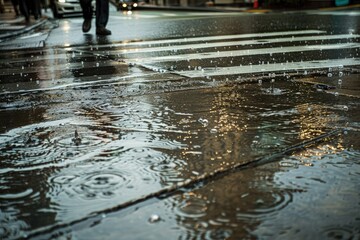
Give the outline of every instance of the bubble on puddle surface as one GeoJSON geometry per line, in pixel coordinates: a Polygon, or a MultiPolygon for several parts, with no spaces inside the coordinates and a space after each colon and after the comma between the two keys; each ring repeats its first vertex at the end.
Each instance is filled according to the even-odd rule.
{"type": "Polygon", "coordinates": [[[97,62],[96,65],[96,67],[99,67],[99,62],[97,62]]]}
{"type": "Polygon", "coordinates": [[[349,109],[348,106],[343,106],[343,110],[346,111],[350,110],[349,109]]]}
{"type": "Polygon", "coordinates": [[[262,85],[262,80],[260,80],[262,79],[258,80],[258,85],[262,85]]]}
{"type": "Polygon", "coordinates": [[[160,216],[156,214],[152,214],[149,218],[148,221],[151,223],[155,223],[161,220],[160,216]]]}
{"type": "Polygon", "coordinates": [[[330,71],[327,75],[330,79],[333,75],[330,71]]]}
{"type": "Polygon", "coordinates": [[[198,121],[200,123],[204,126],[207,126],[208,124],[208,120],[207,119],[199,118],[198,121]]]}
{"type": "Polygon", "coordinates": [[[338,85],[342,85],[342,79],[339,79],[338,81],[338,85]]]}
{"type": "Polygon", "coordinates": [[[344,75],[343,72],[340,71],[339,73],[339,77],[342,77],[344,75]]]}
{"type": "Polygon", "coordinates": [[[210,130],[210,133],[217,133],[218,132],[217,129],[213,128],[210,130]]]}

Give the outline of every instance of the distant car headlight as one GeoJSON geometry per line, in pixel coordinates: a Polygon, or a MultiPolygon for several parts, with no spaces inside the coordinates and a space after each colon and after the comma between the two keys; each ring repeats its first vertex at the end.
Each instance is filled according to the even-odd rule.
{"type": "Polygon", "coordinates": [[[139,4],[135,3],[134,2],[133,7],[137,7],[138,5],[139,4]]]}
{"type": "Polygon", "coordinates": [[[123,8],[126,8],[127,6],[126,2],[125,4],[124,2],[122,5],[123,8]]]}

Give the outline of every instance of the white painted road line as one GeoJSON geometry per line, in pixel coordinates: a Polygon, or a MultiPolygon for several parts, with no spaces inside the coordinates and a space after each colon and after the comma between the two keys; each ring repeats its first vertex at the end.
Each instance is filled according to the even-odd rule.
{"type": "Polygon", "coordinates": [[[230,35],[208,36],[197,37],[181,38],[172,39],[154,40],[146,41],[130,42],[111,44],[101,45],[97,45],[93,48],[97,48],[120,47],[143,46],[151,47],[153,45],[157,45],[173,43],[188,43],[201,41],[202,42],[210,41],[227,40],[234,39],[253,38],[281,36],[287,36],[291,35],[291,36],[311,34],[323,34],[327,31],[313,30],[300,30],[298,31],[293,31],[271,32],[260,33],[240,34],[230,35]]]}
{"type": "Polygon", "coordinates": [[[220,48],[236,46],[259,45],[273,43],[295,42],[308,41],[324,41],[340,39],[353,39],[360,38],[360,35],[354,34],[343,34],[339,35],[332,35],[310,36],[296,37],[276,38],[253,40],[233,41],[221,42],[203,43],[193,44],[195,43],[180,45],[176,45],[160,47],[134,48],[136,49],[124,49],[113,51],[108,52],[114,54],[130,54],[137,53],[158,52],[173,51],[171,52],[182,50],[194,49],[215,48],[220,48]]]}
{"type": "Polygon", "coordinates": [[[310,45],[300,46],[283,47],[269,48],[251,49],[243,50],[221,51],[201,53],[183,54],[177,55],[173,55],[154,57],[145,57],[133,59],[126,59],[125,62],[132,62],[148,64],[158,62],[180,61],[195,60],[193,59],[199,60],[206,59],[219,58],[234,57],[245,56],[262,55],[266,54],[269,55],[279,53],[305,52],[308,51],[317,51],[337,49],[337,50],[342,49],[356,48],[360,48],[360,43],[341,43],[339,44],[310,45]]]}
{"type": "Polygon", "coordinates": [[[174,73],[191,78],[213,76],[217,76],[232,75],[243,74],[268,72],[287,71],[294,71],[301,70],[314,69],[333,68],[341,66],[352,66],[360,64],[360,57],[355,59],[343,59],[321,60],[306,61],[300,62],[278,63],[271,64],[257,65],[235,66],[230,67],[212,68],[204,68],[200,70],[186,71],[175,71],[174,73]]]}

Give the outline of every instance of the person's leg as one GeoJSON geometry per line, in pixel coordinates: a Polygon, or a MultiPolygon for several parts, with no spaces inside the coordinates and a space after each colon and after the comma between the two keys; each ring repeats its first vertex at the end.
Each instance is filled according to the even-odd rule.
{"type": "Polygon", "coordinates": [[[85,19],[92,19],[93,11],[92,13],[91,1],[93,0],[80,0],[80,4],[82,9],[83,17],[85,19]]]}
{"type": "Polygon", "coordinates": [[[28,0],[29,6],[28,4],[28,9],[31,9],[31,11],[35,19],[37,19],[41,16],[40,1],[41,0],[30,0],[30,1],[28,0]]]}
{"type": "Polygon", "coordinates": [[[11,0],[13,7],[14,10],[17,17],[20,15],[19,12],[18,6],[19,4],[18,0],[11,0]]]}
{"type": "Polygon", "coordinates": [[[93,12],[91,4],[91,0],[80,0],[80,3],[82,10],[84,20],[82,28],[83,32],[88,32],[91,28],[91,24],[93,12]]]}
{"type": "Polygon", "coordinates": [[[27,24],[30,20],[30,16],[27,4],[26,5],[26,0],[19,0],[19,7],[21,14],[25,17],[27,24]]]}
{"type": "Polygon", "coordinates": [[[100,35],[110,35],[111,33],[111,31],[107,30],[106,27],[109,17],[109,0],[96,0],[96,26],[97,30],[96,33],[100,35]]]}

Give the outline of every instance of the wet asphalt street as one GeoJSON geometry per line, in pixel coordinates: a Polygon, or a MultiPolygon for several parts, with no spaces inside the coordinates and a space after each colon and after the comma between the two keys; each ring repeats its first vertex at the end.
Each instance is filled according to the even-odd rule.
{"type": "Polygon", "coordinates": [[[0,43],[0,239],[9,239],[299,239],[358,239],[360,235],[360,172],[359,109],[360,83],[360,13],[357,8],[337,11],[310,10],[301,12],[292,11],[257,14],[244,12],[142,11],[126,14],[112,10],[108,27],[114,33],[106,37],[96,37],[94,27],[87,35],[81,32],[82,18],[76,17],[48,21],[41,29],[0,43]]]}

